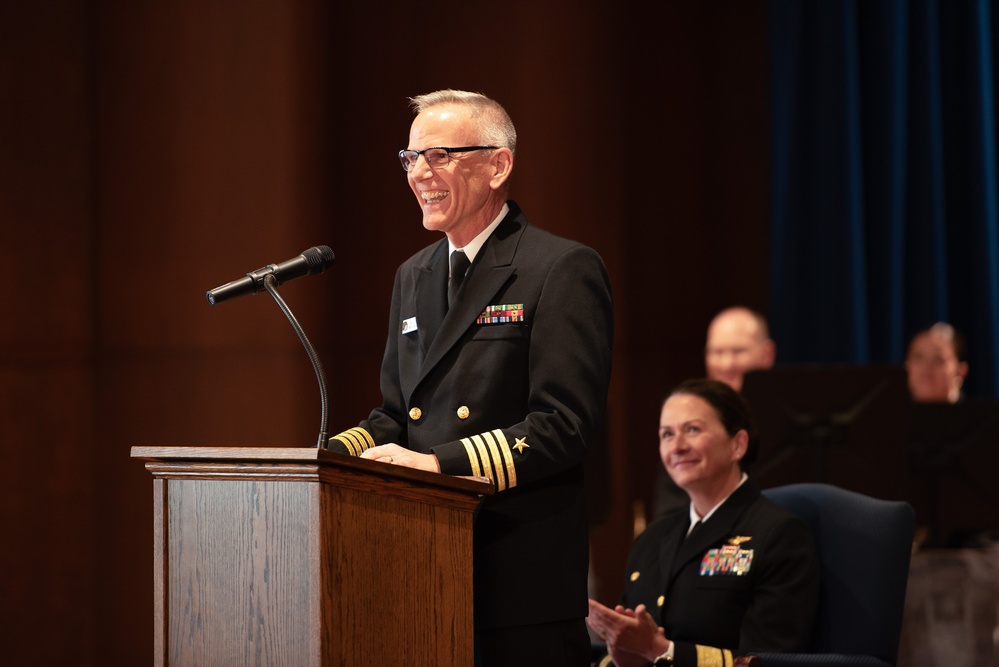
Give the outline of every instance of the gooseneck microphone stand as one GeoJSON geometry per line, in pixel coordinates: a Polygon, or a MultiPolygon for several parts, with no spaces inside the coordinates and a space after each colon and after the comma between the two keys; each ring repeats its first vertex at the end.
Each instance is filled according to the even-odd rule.
{"type": "Polygon", "coordinates": [[[290,309],[277,290],[277,280],[273,274],[267,274],[264,279],[264,287],[271,296],[288,319],[303,345],[313,366],[319,385],[322,405],[320,430],[316,448],[321,449],[326,448],[328,443],[329,398],[326,378],[322,364],[315,350],[302,327],[290,309]]]}

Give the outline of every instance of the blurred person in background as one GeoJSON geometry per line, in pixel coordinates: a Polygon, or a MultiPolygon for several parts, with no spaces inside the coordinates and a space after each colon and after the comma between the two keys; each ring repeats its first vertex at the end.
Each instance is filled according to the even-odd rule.
{"type": "MultiPolygon", "coordinates": [[[[734,306],[719,312],[709,324],[705,349],[705,368],[707,377],[725,383],[736,391],[741,391],[745,374],[752,370],[768,370],[774,366],[776,354],[776,345],[770,337],[767,319],[758,312],[742,306],[734,306]]],[[[687,497],[664,472],[658,478],[653,496],[651,519],[655,519],[679,504],[686,504],[687,497]]],[[[642,511],[642,517],[637,517],[640,524],[644,524],[645,517],[642,511]]]]}
{"type": "Polygon", "coordinates": [[[969,370],[966,358],[966,347],[963,336],[950,324],[940,322],[916,334],[911,340],[905,363],[908,379],[908,387],[913,400],[919,402],[956,403],[962,399],[962,387],[969,370]]]}
{"type": "Polygon", "coordinates": [[[707,377],[724,382],[737,391],[741,391],[744,374],[751,370],[773,368],[775,361],[777,347],[770,337],[766,319],[759,313],[748,308],[739,306],[726,309],[717,314],[709,325],[705,350],[705,365],[707,377]]]}

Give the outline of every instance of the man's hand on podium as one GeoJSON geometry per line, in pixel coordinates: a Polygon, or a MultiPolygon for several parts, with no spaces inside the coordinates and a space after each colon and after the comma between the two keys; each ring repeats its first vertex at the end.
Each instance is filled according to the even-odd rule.
{"type": "Polygon", "coordinates": [[[394,443],[389,443],[371,448],[363,452],[360,457],[377,461],[434,472],[440,472],[440,465],[435,455],[418,453],[404,448],[394,443]]]}

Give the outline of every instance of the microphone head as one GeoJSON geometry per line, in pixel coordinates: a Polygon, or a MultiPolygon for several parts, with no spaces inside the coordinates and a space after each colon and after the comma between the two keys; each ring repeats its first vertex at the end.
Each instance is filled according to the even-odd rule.
{"type": "Polygon", "coordinates": [[[334,253],[329,246],[323,245],[310,248],[304,251],[301,255],[306,261],[308,269],[308,274],[320,273],[331,266],[335,259],[334,253]]]}

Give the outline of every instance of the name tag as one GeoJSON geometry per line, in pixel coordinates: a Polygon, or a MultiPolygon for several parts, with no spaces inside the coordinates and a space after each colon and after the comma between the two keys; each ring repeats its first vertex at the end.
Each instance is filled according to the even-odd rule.
{"type": "Polygon", "coordinates": [[[418,329],[416,316],[405,319],[402,324],[401,332],[403,335],[415,332],[418,329]]]}

